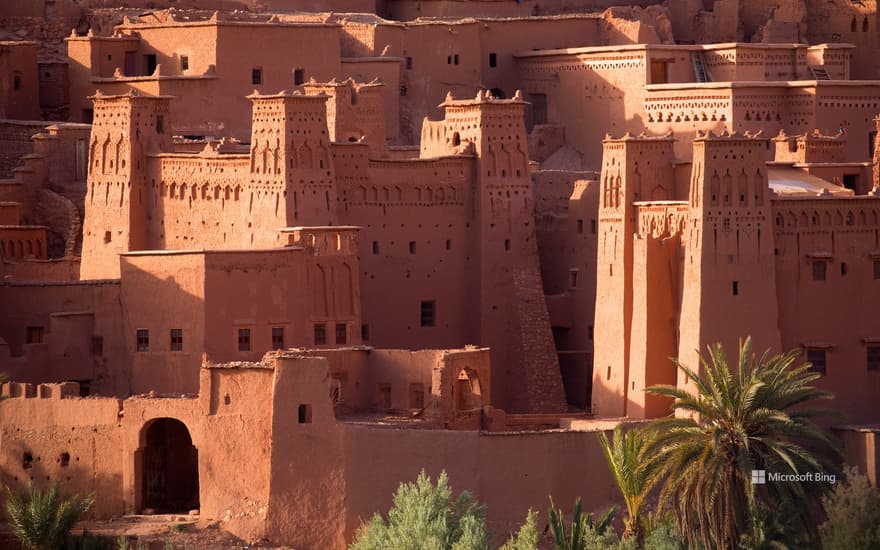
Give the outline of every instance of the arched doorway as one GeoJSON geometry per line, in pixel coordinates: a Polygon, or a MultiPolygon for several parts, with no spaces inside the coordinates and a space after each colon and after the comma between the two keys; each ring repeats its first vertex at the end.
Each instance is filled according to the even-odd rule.
{"type": "Polygon", "coordinates": [[[468,368],[464,368],[459,373],[455,382],[454,397],[455,409],[461,411],[481,408],[483,404],[479,379],[476,372],[468,368]]]}
{"type": "Polygon", "coordinates": [[[162,418],[151,421],[142,430],[142,442],[141,509],[152,509],[157,513],[184,513],[199,507],[198,452],[185,425],[178,420],[170,418],[162,418]]]}

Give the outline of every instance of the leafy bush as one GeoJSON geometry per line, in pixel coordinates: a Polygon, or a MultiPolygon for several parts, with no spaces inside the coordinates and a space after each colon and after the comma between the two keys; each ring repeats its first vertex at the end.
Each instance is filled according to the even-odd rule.
{"type": "Polygon", "coordinates": [[[377,513],[370,521],[359,528],[350,550],[483,550],[488,548],[489,535],[485,525],[486,508],[465,491],[453,500],[447,474],[442,472],[434,485],[423,470],[414,483],[401,483],[394,496],[392,507],[389,511],[387,521],[377,513]]]}
{"type": "Polygon", "coordinates": [[[6,514],[9,525],[25,550],[57,550],[62,548],[67,535],[77,521],[84,515],[94,502],[94,495],[74,495],[66,499],[61,497],[58,483],[54,482],[49,489],[43,492],[30,483],[26,492],[19,495],[6,486],[6,514]]]}
{"type": "Polygon", "coordinates": [[[525,522],[516,534],[511,536],[510,539],[498,550],[537,550],[542,534],[538,531],[537,524],[538,513],[529,509],[525,522]]]}
{"type": "Polygon", "coordinates": [[[870,486],[867,478],[854,467],[847,466],[845,470],[845,480],[837,483],[831,493],[823,497],[822,501],[827,519],[820,527],[820,534],[823,550],[880,550],[880,491],[870,486]]]}

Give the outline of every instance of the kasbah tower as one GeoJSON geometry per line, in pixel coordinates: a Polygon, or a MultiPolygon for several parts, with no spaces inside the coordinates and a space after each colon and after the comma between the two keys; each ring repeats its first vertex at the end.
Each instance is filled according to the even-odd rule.
{"type": "Polygon", "coordinates": [[[365,520],[388,511],[399,484],[446,471],[455,492],[467,489],[486,505],[492,549],[551,498],[567,512],[577,497],[594,513],[623,503],[596,436],[671,416],[670,399],[644,391],[657,384],[697,392],[676,362],[704,373],[699,353],[721,342],[733,362],[740,339],[750,336],[757,353],[796,350],[840,416],[820,424],[841,441],[841,457],[877,484],[880,380],[880,125],[880,43],[875,2],[657,2],[422,0],[128,1],[123,9],[70,0],[24,0],[0,4],[0,374],[0,481],[15,491],[59,483],[63,493],[95,493],[85,519],[106,527],[122,517],[146,516],[162,529],[184,515],[196,533],[305,549],[347,549],[365,520]]]}

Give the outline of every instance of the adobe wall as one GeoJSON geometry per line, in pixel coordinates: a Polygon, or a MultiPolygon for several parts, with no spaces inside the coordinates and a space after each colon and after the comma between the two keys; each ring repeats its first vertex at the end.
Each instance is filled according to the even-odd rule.
{"type": "Polygon", "coordinates": [[[21,157],[34,152],[34,145],[30,137],[44,130],[51,123],[38,121],[16,121],[7,119],[0,121],[0,178],[12,178],[12,170],[21,164],[21,157]]]}
{"type": "Polygon", "coordinates": [[[832,406],[846,413],[848,423],[870,422],[876,416],[872,398],[880,389],[880,379],[866,368],[866,346],[879,336],[873,312],[880,306],[880,281],[875,274],[875,262],[879,261],[880,201],[874,198],[857,197],[832,199],[775,199],[772,203],[775,243],[775,273],[782,349],[816,346],[826,350],[827,374],[817,381],[818,386],[835,394],[832,406]],[[812,261],[826,261],[826,281],[812,280],[812,261]]]}
{"type": "Polygon", "coordinates": [[[38,44],[34,42],[12,41],[0,41],[0,118],[26,120],[36,120],[40,118],[39,99],[39,87],[37,67],[37,56],[38,44]]]}
{"type": "Polygon", "coordinates": [[[593,331],[596,293],[596,263],[599,193],[598,174],[591,172],[571,172],[552,170],[543,170],[532,173],[534,187],[536,235],[540,257],[541,277],[568,404],[580,408],[587,408],[589,404],[593,361],[593,331]]]}
{"type": "Polygon", "coordinates": [[[119,323],[120,286],[118,281],[94,281],[88,282],[8,282],[0,286],[0,303],[6,304],[7,314],[0,317],[0,335],[10,346],[11,355],[0,368],[9,374],[10,379],[23,382],[55,382],[67,380],[89,381],[92,389],[105,395],[126,395],[129,391],[129,380],[126,367],[130,337],[119,323]],[[77,332],[74,338],[58,321],[57,314],[89,313],[93,316],[92,334],[77,332]],[[28,326],[44,328],[43,343],[25,343],[28,326]],[[52,334],[56,326],[60,332],[52,334]]]}
{"type": "Polygon", "coordinates": [[[488,526],[494,535],[494,542],[499,543],[521,525],[529,508],[541,511],[541,525],[547,520],[544,514],[551,495],[557,505],[569,510],[576,497],[582,497],[584,510],[601,513],[618,501],[618,492],[608,471],[595,432],[560,432],[492,434],[469,431],[416,430],[343,423],[344,475],[346,481],[345,536],[350,541],[359,526],[377,512],[384,513],[392,506],[392,497],[400,482],[412,482],[422,469],[434,479],[443,469],[448,472],[454,493],[470,490],[476,499],[488,505],[488,526]]]}
{"type": "Polygon", "coordinates": [[[0,277],[8,281],[54,281],[58,282],[79,280],[79,274],[80,262],[78,258],[65,258],[45,261],[7,262],[0,263],[0,277]]]}
{"type": "Polygon", "coordinates": [[[474,342],[476,319],[471,308],[473,303],[477,255],[476,223],[473,217],[474,199],[469,182],[473,179],[474,161],[469,158],[447,158],[404,161],[350,159],[339,149],[335,159],[340,175],[369,168],[366,181],[341,185],[342,208],[349,222],[362,227],[359,254],[361,266],[363,321],[369,328],[369,344],[381,347],[392,347],[404,341],[414,349],[429,347],[457,347],[474,342]],[[420,326],[420,302],[430,300],[436,303],[436,323],[432,326],[420,326]]]}
{"type": "Polygon", "coordinates": [[[84,494],[94,491],[97,497],[87,516],[95,518],[104,518],[122,515],[125,511],[123,487],[124,464],[121,458],[125,431],[119,413],[122,408],[122,401],[111,398],[79,398],[77,384],[42,384],[38,385],[7,383],[3,385],[3,394],[11,397],[0,405],[4,421],[0,427],[0,482],[15,489],[24,488],[31,480],[37,487],[46,487],[56,481],[60,483],[65,493],[76,492],[84,494]]]}
{"type": "Polygon", "coordinates": [[[548,2],[538,2],[531,0],[520,2],[509,0],[500,1],[492,0],[484,0],[472,2],[464,2],[453,0],[429,0],[417,5],[401,0],[384,0],[379,8],[379,12],[389,18],[404,21],[412,20],[421,17],[523,17],[535,15],[549,15],[576,12],[600,12],[610,7],[627,6],[642,6],[661,2],[629,0],[584,0],[576,2],[564,2],[560,0],[552,0],[548,2]]]}

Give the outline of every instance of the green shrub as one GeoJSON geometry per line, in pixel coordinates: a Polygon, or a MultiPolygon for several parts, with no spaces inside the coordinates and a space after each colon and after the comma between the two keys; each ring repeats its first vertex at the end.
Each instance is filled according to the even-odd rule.
{"type": "Polygon", "coordinates": [[[498,550],[537,550],[541,538],[541,534],[538,530],[537,523],[538,513],[529,509],[525,522],[516,534],[511,536],[509,540],[498,550]]]}
{"type": "Polygon", "coordinates": [[[823,497],[822,501],[827,519],[819,528],[823,550],[880,550],[880,491],[871,487],[866,477],[858,472],[857,468],[848,466],[845,470],[845,479],[835,484],[831,493],[823,497]]]}
{"type": "Polygon", "coordinates": [[[401,483],[394,496],[392,507],[389,511],[387,521],[379,514],[374,515],[370,521],[359,528],[350,550],[484,550],[488,548],[489,535],[485,525],[486,507],[474,500],[470,493],[464,491],[453,500],[447,474],[442,472],[434,485],[423,470],[414,483],[401,483]]]}

